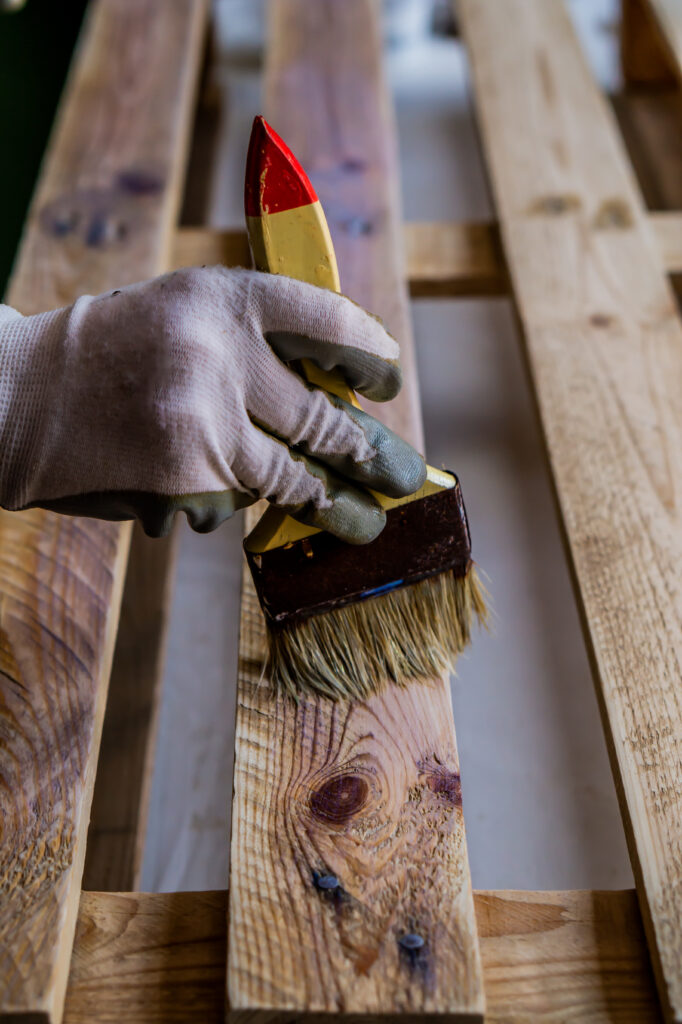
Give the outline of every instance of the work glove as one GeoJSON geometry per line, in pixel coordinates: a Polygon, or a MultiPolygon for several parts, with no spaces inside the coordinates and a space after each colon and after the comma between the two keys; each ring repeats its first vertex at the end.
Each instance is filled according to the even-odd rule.
{"type": "Polygon", "coordinates": [[[0,504],[11,510],[38,506],[65,513],[117,520],[139,517],[148,535],[167,534],[177,511],[184,510],[194,530],[209,531],[236,511],[262,497],[299,519],[356,544],[371,541],[382,529],[386,517],[367,487],[394,497],[412,493],[423,484],[426,469],[419,453],[374,418],[303,380],[296,361],[307,357],[326,370],[337,368],[353,388],[375,401],[392,399],[401,387],[398,344],[372,316],[343,296],[282,276],[216,267],[189,268],[93,297],[85,295],[68,308],[28,317],[0,305],[0,504]]]}

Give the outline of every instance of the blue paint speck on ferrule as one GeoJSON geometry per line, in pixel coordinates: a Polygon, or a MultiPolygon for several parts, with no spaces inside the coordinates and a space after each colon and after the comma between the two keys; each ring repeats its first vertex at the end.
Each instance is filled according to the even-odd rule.
{"type": "Polygon", "coordinates": [[[403,584],[404,580],[400,579],[373,589],[363,592],[363,597],[368,598],[366,597],[377,596],[389,592],[399,587],[403,584]]]}

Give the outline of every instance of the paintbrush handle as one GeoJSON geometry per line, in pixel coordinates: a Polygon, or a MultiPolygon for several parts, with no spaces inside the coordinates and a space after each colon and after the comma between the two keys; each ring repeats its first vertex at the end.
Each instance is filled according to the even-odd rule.
{"type": "MultiPolygon", "coordinates": [[[[286,145],[261,117],[255,119],[247,159],[245,194],[246,223],[254,264],[258,270],[286,275],[337,292],[341,291],[338,270],[333,244],[323,209],[303,169],[286,145]]],[[[245,541],[250,551],[264,551],[320,532],[313,527],[305,526],[271,506],[245,541]]],[[[310,360],[302,360],[304,374],[309,382],[326,390],[359,407],[356,396],[340,373],[324,371],[310,360]]],[[[454,486],[455,478],[450,474],[427,466],[427,481],[418,493],[397,500],[372,492],[385,510],[454,486]]]]}

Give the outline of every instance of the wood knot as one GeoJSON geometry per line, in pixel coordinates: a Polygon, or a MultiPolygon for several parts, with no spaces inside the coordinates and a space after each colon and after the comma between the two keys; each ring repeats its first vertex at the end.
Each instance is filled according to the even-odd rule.
{"type": "Polygon", "coordinates": [[[355,773],[338,774],[327,781],[312,793],[309,804],[312,815],[319,820],[331,824],[343,824],[361,811],[367,802],[369,794],[369,787],[367,781],[361,776],[355,773]]]}
{"type": "Polygon", "coordinates": [[[607,314],[601,313],[596,313],[590,316],[590,325],[601,328],[605,328],[610,326],[612,322],[612,317],[607,314]]]}
{"type": "Polygon", "coordinates": [[[581,202],[578,196],[570,194],[554,194],[543,196],[534,201],[529,210],[530,214],[536,214],[554,216],[561,216],[567,213],[577,211],[581,206],[581,202]]]}
{"type": "Polygon", "coordinates": [[[440,768],[427,775],[427,784],[432,792],[441,797],[454,807],[461,807],[462,803],[462,794],[460,777],[458,773],[450,771],[445,768],[440,768]]]}
{"type": "Polygon", "coordinates": [[[448,768],[444,765],[429,759],[418,763],[418,769],[430,791],[453,807],[462,807],[462,799],[461,782],[459,773],[448,768]]]}
{"type": "Polygon", "coordinates": [[[616,198],[604,201],[599,208],[595,216],[593,224],[594,228],[602,230],[605,229],[623,229],[631,227],[633,223],[633,218],[632,213],[627,203],[620,199],[616,198]]]}

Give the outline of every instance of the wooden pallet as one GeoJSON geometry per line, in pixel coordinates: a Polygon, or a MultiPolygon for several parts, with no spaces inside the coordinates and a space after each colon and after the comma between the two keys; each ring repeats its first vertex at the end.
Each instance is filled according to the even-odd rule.
{"type": "MultiPolygon", "coordinates": [[[[495,0],[459,0],[458,15],[471,60],[475,101],[497,208],[497,224],[400,224],[393,117],[383,78],[376,4],[371,0],[273,0],[264,109],[306,165],[326,207],[347,293],[384,317],[401,341],[408,385],[398,401],[376,412],[419,445],[422,427],[406,296],[511,294],[516,304],[562,516],[635,873],[638,892],[471,892],[461,807],[456,745],[447,680],[340,709],[312,700],[296,708],[268,699],[256,684],[264,628],[247,578],[243,593],[230,893],[158,894],[82,891],[138,886],[174,543],[150,543],[131,528],[35,513],[0,515],[0,772],[4,821],[0,854],[0,1021],[213,1022],[225,1017],[272,1021],[376,1018],[521,1021],[682,1021],[682,717],[679,662],[682,657],[682,410],[682,327],[668,276],[682,274],[682,214],[646,211],[620,133],[590,74],[561,0],[508,0],[502,20],[495,0]],[[343,817],[315,815],[313,794],[347,779],[358,800],[343,817]],[[340,878],[343,896],[317,891],[313,873],[323,868],[340,878]],[[408,930],[426,939],[418,954],[406,952],[398,940],[408,930]],[[109,703],[107,690],[123,592],[109,703]]],[[[26,228],[7,300],[25,312],[47,309],[176,265],[248,260],[244,234],[175,228],[208,12],[201,0],[92,0],[26,228]]],[[[626,69],[633,79],[659,82],[682,74],[681,13],[673,3],[629,0],[624,45],[626,69]]],[[[680,175],[668,174],[667,205],[681,208],[680,175]]],[[[653,121],[637,107],[627,130],[635,136],[653,121]]]]}

